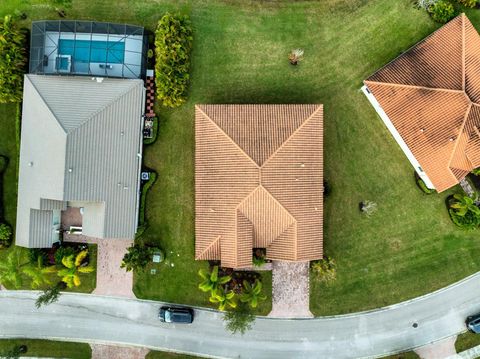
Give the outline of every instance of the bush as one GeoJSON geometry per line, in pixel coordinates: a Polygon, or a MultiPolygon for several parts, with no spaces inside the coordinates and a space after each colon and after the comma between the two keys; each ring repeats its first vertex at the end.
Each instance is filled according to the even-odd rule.
{"type": "Polygon", "coordinates": [[[128,248],[128,252],[124,255],[121,266],[121,268],[125,268],[126,272],[134,270],[138,271],[140,270],[144,270],[147,265],[151,262],[154,254],[159,252],[162,257],[165,258],[165,254],[160,248],[147,246],[142,243],[135,243],[134,245],[128,248]]]}
{"type": "Polygon", "coordinates": [[[423,192],[427,194],[431,194],[435,192],[435,190],[433,189],[428,188],[423,180],[419,177],[417,177],[416,182],[418,186],[423,192]]]}
{"type": "Polygon", "coordinates": [[[68,247],[60,246],[56,251],[54,255],[56,265],[62,265],[62,260],[64,257],[68,257],[75,254],[76,252],[74,248],[72,247],[68,247]]]}
{"type": "Polygon", "coordinates": [[[7,224],[6,223],[2,223],[1,225],[0,223],[0,248],[5,248],[10,246],[12,237],[12,231],[11,227],[7,224]]]}
{"type": "Polygon", "coordinates": [[[157,174],[155,172],[151,172],[149,180],[143,185],[141,194],[139,212],[139,219],[137,231],[136,236],[138,238],[142,235],[146,228],[147,223],[146,222],[146,216],[145,212],[146,202],[146,197],[147,193],[150,188],[154,183],[156,179],[157,174]]]}
{"type": "Polygon", "coordinates": [[[459,227],[465,229],[473,229],[477,228],[480,224],[480,209],[475,205],[474,201],[470,197],[459,194],[456,194],[448,200],[449,212],[451,218],[454,223],[459,227]]]}
{"type": "Polygon", "coordinates": [[[156,32],[155,45],[156,60],[155,73],[156,79],[157,97],[165,107],[178,107],[186,101],[186,93],[189,80],[190,60],[190,54],[192,46],[192,31],[190,22],[188,16],[173,15],[168,13],[159,21],[156,32]]]}
{"type": "Polygon", "coordinates": [[[8,158],[4,156],[0,155],[0,175],[6,170],[8,163],[8,158]]]}
{"type": "Polygon", "coordinates": [[[315,261],[311,262],[311,268],[315,279],[321,282],[327,283],[328,284],[334,282],[336,279],[336,264],[335,260],[330,257],[326,256],[325,258],[315,261]]]}
{"type": "Polygon", "coordinates": [[[473,175],[480,176],[480,166],[479,168],[473,169],[471,172],[473,175]]]}
{"type": "Polygon", "coordinates": [[[19,28],[10,15],[7,15],[0,23],[0,103],[17,102],[21,102],[23,89],[23,76],[25,72],[27,63],[26,40],[26,35],[25,31],[19,28]]]}
{"type": "Polygon", "coordinates": [[[478,0],[457,0],[459,3],[466,7],[472,8],[476,6],[478,4],[478,0]]]}
{"type": "Polygon", "coordinates": [[[452,18],[456,16],[456,12],[454,7],[449,1],[445,0],[440,0],[430,6],[429,11],[433,20],[440,23],[445,23],[452,19],[452,18]]]}

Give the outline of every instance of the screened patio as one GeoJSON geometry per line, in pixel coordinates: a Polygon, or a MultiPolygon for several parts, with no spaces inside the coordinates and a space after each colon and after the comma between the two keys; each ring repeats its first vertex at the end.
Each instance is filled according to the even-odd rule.
{"type": "Polygon", "coordinates": [[[143,27],[121,24],[107,23],[88,21],[61,21],[38,21],[32,23],[30,61],[30,73],[41,74],[86,75],[102,77],[137,78],[145,78],[147,39],[143,27]]]}

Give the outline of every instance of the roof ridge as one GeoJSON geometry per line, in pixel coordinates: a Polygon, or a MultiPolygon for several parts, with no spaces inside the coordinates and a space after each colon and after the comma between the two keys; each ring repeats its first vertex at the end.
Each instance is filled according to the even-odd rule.
{"type": "Polygon", "coordinates": [[[202,257],[206,252],[210,250],[211,247],[215,244],[221,239],[221,235],[220,235],[206,247],[205,250],[203,250],[199,256],[195,256],[198,258],[202,257]]]}
{"type": "Polygon", "coordinates": [[[323,110],[323,106],[324,105],[320,104],[318,106],[307,119],[306,118],[302,124],[294,131],[292,133],[269,157],[265,160],[260,168],[260,169],[264,167],[267,163],[269,163],[271,159],[275,157],[278,152],[285,147],[285,146],[290,140],[294,138],[297,133],[317,114],[319,110],[323,110]]]}
{"type": "Polygon", "coordinates": [[[363,81],[368,85],[368,83],[379,85],[390,86],[405,88],[420,89],[434,91],[450,92],[455,93],[461,93],[465,94],[465,90],[458,90],[442,88],[435,87],[435,88],[428,87],[415,85],[411,85],[387,82],[383,82],[368,80],[363,81]]]}
{"type": "Polygon", "coordinates": [[[260,169],[260,166],[242,149],[226,132],[207,115],[203,109],[201,109],[200,105],[195,105],[195,108],[201,112],[204,117],[205,118],[213,124],[216,128],[222,132],[225,136],[236,148],[240,150],[240,152],[252,162],[253,162],[258,169],[260,169]]]}
{"type": "Polygon", "coordinates": [[[298,257],[298,250],[297,246],[298,242],[297,229],[297,222],[296,220],[290,224],[278,237],[274,239],[266,249],[268,250],[268,249],[275,241],[277,239],[292,228],[292,226],[295,226],[294,246],[294,257],[293,261],[296,261],[298,257]]]}
{"type": "Polygon", "coordinates": [[[472,106],[472,102],[470,102],[467,107],[462,124],[460,127],[459,132],[455,141],[454,147],[450,156],[448,163],[448,168],[451,172],[451,168],[456,168],[452,166],[451,165],[452,161],[454,157],[459,143],[462,135],[464,132],[465,125],[468,120],[469,114],[472,106]]]}
{"type": "Polygon", "coordinates": [[[68,132],[67,131],[67,135],[69,135],[75,132],[79,129],[84,127],[87,124],[91,122],[93,118],[97,116],[100,113],[104,111],[129,93],[134,87],[138,86],[137,81],[132,81],[132,85],[118,95],[109,102],[97,110],[93,112],[88,117],[85,121],[68,132]]]}
{"type": "Polygon", "coordinates": [[[60,127],[65,133],[68,136],[68,132],[65,128],[57,118],[57,116],[53,110],[49,105],[46,100],[32,80],[32,76],[42,76],[40,75],[30,74],[26,74],[25,77],[27,78],[37,94],[42,100],[43,104],[47,107],[52,116],[60,127]]]}

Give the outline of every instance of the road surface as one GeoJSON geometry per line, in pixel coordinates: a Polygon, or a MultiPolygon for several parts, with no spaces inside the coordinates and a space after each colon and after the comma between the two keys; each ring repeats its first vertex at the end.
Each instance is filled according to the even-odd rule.
{"type": "Polygon", "coordinates": [[[160,323],[156,316],[162,303],[150,301],[80,294],[63,294],[58,302],[36,310],[34,304],[37,293],[30,291],[0,291],[0,337],[7,338],[19,337],[140,346],[158,350],[175,351],[217,358],[344,358],[379,357],[387,354],[407,350],[465,331],[464,320],[467,315],[480,311],[480,272],[449,287],[416,299],[376,310],[339,316],[293,320],[258,317],[252,330],[243,336],[231,334],[224,329],[221,313],[210,310],[195,309],[195,322],[190,325],[176,325],[160,323]]]}

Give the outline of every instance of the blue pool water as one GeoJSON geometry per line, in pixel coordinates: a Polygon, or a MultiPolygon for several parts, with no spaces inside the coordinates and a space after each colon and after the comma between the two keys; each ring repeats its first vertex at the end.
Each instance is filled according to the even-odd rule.
{"type": "Polygon", "coordinates": [[[87,62],[110,63],[124,63],[125,44],[124,42],[110,41],[98,41],[80,40],[60,39],[59,44],[58,53],[61,55],[72,55],[72,62],[82,62],[89,63],[87,62]]]}

